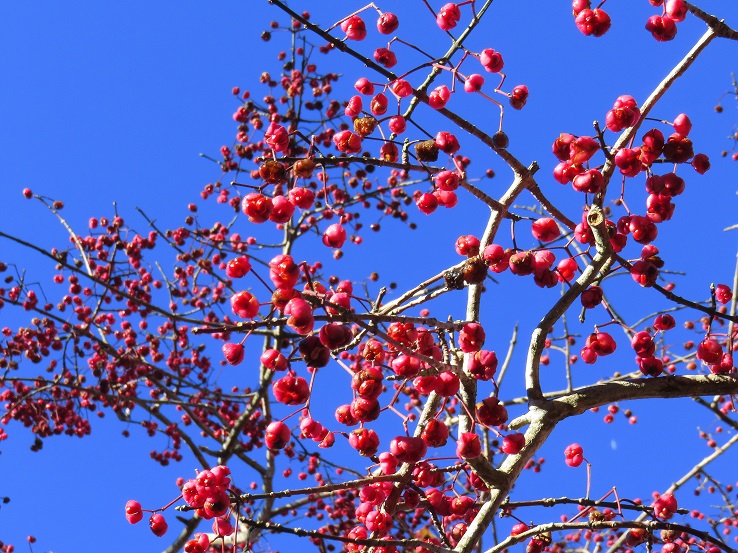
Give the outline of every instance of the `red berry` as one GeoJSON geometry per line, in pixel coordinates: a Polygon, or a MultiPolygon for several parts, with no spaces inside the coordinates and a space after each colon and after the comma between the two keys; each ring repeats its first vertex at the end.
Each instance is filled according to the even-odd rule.
{"type": "Polygon", "coordinates": [[[141,504],[137,501],[133,500],[129,500],[125,506],[126,518],[130,524],[135,524],[141,521],[143,517],[142,509],[141,504]]]}
{"type": "Polygon", "coordinates": [[[167,532],[168,526],[165,519],[163,515],[159,513],[154,513],[150,518],[149,523],[151,531],[157,536],[160,537],[164,535],[167,532]]]}
{"type": "Polygon", "coordinates": [[[380,16],[377,21],[377,27],[378,31],[382,34],[392,34],[399,26],[399,21],[396,15],[392,13],[388,12],[384,12],[380,16]]]}
{"type": "Polygon", "coordinates": [[[564,454],[565,454],[565,461],[567,465],[573,467],[579,467],[584,460],[583,455],[583,449],[578,443],[574,443],[566,447],[564,454]]]}

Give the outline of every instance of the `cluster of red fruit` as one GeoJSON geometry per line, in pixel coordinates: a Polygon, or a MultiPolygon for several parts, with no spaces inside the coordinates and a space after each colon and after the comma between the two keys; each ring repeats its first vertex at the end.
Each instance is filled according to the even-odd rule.
{"type": "MultiPolygon", "coordinates": [[[[673,40],[677,33],[677,28],[676,24],[684,20],[688,11],[687,3],[683,0],[648,0],[651,5],[655,7],[663,6],[663,15],[653,15],[647,21],[645,27],[655,39],[661,42],[673,40]]],[[[576,26],[584,35],[599,37],[604,35],[609,29],[611,25],[611,20],[609,16],[601,7],[605,2],[601,2],[597,8],[592,9],[590,0],[572,0],[572,8],[576,26]]]]}
{"type": "MultiPolygon", "coordinates": [[[[234,527],[230,519],[231,503],[229,493],[229,489],[231,485],[230,472],[227,466],[220,465],[211,469],[199,472],[196,478],[188,480],[181,485],[181,496],[162,509],[153,512],[149,520],[150,529],[157,536],[163,536],[168,530],[167,522],[160,510],[164,510],[181,498],[190,507],[194,509],[197,516],[206,520],[213,520],[212,528],[217,538],[234,534],[234,527]]],[[[206,534],[198,533],[185,545],[184,552],[189,553],[204,553],[210,549],[210,539],[206,534]]],[[[136,524],[142,520],[144,511],[138,501],[130,500],[126,503],[125,509],[126,517],[129,523],[136,524]]]]}

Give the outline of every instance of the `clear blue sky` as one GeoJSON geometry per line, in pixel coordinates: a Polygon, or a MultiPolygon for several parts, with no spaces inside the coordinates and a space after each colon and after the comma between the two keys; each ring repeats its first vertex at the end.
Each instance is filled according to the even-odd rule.
{"type": "MultiPolygon", "coordinates": [[[[272,18],[286,20],[264,1],[158,2],[5,3],[0,9],[0,137],[0,204],[3,208],[0,228],[49,247],[68,243],[64,232],[41,207],[21,199],[22,187],[65,201],[70,224],[83,230],[89,216],[109,215],[115,201],[121,214],[145,228],[134,208],[140,207],[167,225],[180,224],[188,202],[196,201],[203,185],[219,177],[219,168],[197,156],[200,152],[216,155],[221,144],[231,144],[235,128],[231,115],[238,105],[230,93],[233,85],[259,92],[258,75],[263,71],[279,72],[275,52],[289,46],[277,38],[266,44],[258,36],[272,18]]],[[[539,160],[543,184],[575,213],[581,200],[548,177],[555,163],[549,147],[559,133],[590,134],[593,119],[601,120],[618,94],[631,94],[640,102],[704,30],[693,17],[680,26],[677,41],[661,45],[645,36],[644,20],[656,11],[646,2],[608,2],[613,29],[602,39],[585,38],[574,28],[568,2],[497,1],[480,34],[468,44],[472,48],[492,47],[503,52],[510,85],[525,83],[532,92],[527,108],[505,117],[511,150],[524,162],[539,160]]],[[[15,543],[21,552],[26,534],[38,536],[35,552],[158,551],[162,543],[143,527],[130,527],[122,516],[125,500],[136,497],[154,507],[175,496],[174,478],[194,474],[188,460],[164,470],[147,458],[154,445],[136,433],[128,442],[120,438],[121,426],[108,419],[94,422],[93,436],[80,440],[65,437],[47,440],[41,453],[30,453],[31,435],[16,425],[10,425],[10,439],[0,444],[0,495],[10,495],[12,502],[0,508],[0,539],[15,543]]],[[[733,145],[726,137],[738,120],[735,101],[724,100],[725,113],[718,115],[712,109],[730,85],[730,71],[738,71],[735,44],[714,44],[669,93],[655,113],[667,120],[686,110],[694,122],[693,138],[699,151],[709,154],[713,169],[703,178],[688,171],[686,196],[677,203],[677,219],[665,230],[671,237],[657,244],[673,269],[690,273],[688,278],[678,278],[678,290],[697,299],[707,298],[709,282],[731,280],[736,250],[736,235],[719,230],[736,223],[735,195],[738,164],[718,156],[733,145]]],[[[357,280],[376,269],[385,277],[396,271],[398,257],[419,273],[400,272],[395,279],[406,286],[457,261],[452,245],[457,235],[482,232],[468,196],[464,208],[429,219],[414,214],[421,227],[417,234],[405,235],[389,223],[394,249],[388,249],[386,233],[366,237],[365,245],[346,251],[345,265],[355,264],[357,280]],[[360,260],[377,258],[377,265],[359,267],[360,260]]],[[[613,465],[627,466],[638,453],[651,459],[625,483],[634,494],[645,493],[638,485],[669,469],[668,454],[651,442],[656,433],[666,441],[674,426],[642,415],[638,435],[621,420],[604,432],[598,415],[587,419],[591,426],[568,424],[554,437],[544,472],[558,470],[561,447],[574,439],[586,445],[595,465],[595,482],[602,493],[615,482],[605,474],[613,465]]],[[[525,288],[512,293],[494,292],[504,320],[520,320],[524,329],[537,302],[551,302],[556,292],[525,288]]],[[[403,38],[431,43],[433,23],[420,2],[406,0],[396,6],[403,38]]],[[[42,282],[48,282],[49,268],[2,242],[0,260],[14,260],[42,282]]],[[[500,161],[473,157],[472,138],[459,135],[478,175],[491,166],[501,175],[490,184],[493,193],[507,185],[500,161]]],[[[472,102],[450,106],[479,118],[479,126],[491,129],[496,125],[496,109],[472,102]]],[[[361,74],[362,68],[335,55],[318,62],[346,75],[345,87],[361,74]]],[[[738,4],[714,0],[700,4],[738,27],[738,4]]],[[[301,2],[298,9],[316,4],[313,21],[332,25],[340,14],[326,2],[301,2]]],[[[501,335],[493,338],[497,352],[505,349],[510,330],[499,322],[501,335]]],[[[669,408],[668,421],[683,419],[690,434],[689,415],[669,408]]],[[[680,443],[676,434],[668,448],[677,456],[680,443]]],[[[632,295],[638,302],[647,296],[637,289],[632,295]]],[[[540,490],[541,480],[527,479],[540,490]]],[[[565,493],[552,485],[551,494],[565,493]]],[[[18,324],[4,319],[0,326],[18,324]]]]}

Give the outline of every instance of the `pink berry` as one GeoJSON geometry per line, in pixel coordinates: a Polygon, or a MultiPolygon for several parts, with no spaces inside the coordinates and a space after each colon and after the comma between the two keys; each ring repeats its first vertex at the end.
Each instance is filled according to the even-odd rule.
{"type": "Polygon", "coordinates": [[[523,108],[527,101],[529,95],[529,91],[526,85],[519,85],[514,87],[511,93],[509,100],[510,105],[515,109],[519,110],[523,108]]]}
{"type": "Polygon", "coordinates": [[[442,85],[435,88],[429,95],[428,99],[428,103],[432,108],[437,109],[442,109],[446,104],[450,98],[451,93],[446,85],[442,85]]]}
{"type": "Polygon", "coordinates": [[[479,56],[479,60],[487,72],[498,73],[504,68],[504,61],[500,53],[491,48],[487,48],[482,51],[479,56]]]}
{"type": "Polygon", "coordinates": [[[143,517],[142,509],[141,505],[138,501],[130,500],[126,503],[125,508],[126,518],[130,524],[135,524],[141,521],[143,517]]]}
{"type": "Polygon", "coordinates": [[[718,302],[725,304],[729,303],[732,299],[733,295],[731,289],[727,285],[723,284],[718,284],[715,288],[715,296],[718,302]]]}
{"type": "Polygon", "coordinates": [[[22,191],[23,196],[27,199],[28,199],[32,198],[33,194],[30,188],[24,188],[22,191]]]}
{"type": "Polygon", "coordinates": [[[507,435],[503,438],[503,442],[501,448],[502,452],[507,454],[512,455],[519,453],[525,445],[525,438],[524,434],[520,433],[515,433],[507,435]]]}
{"type": "Polygon", "coordinates": [[[323,234],[323,243],[327,246],[333,248],[341,248],[344,244],[347,238],[347,233],[343,226],[339,224],[332,224],[327,228],[323,234]]]}
{"type": "Polygon", "coordinates": [[[464,83],[464,90],[469,93],[479,91],[482,87],[484,83],[484,79],[481,75],[477,74],[470,74],[466,79],[464,83]]]}
{"type": "Polygon", "coordinates": [[[160,537],[164,535],[167,532],[168,526],[165,519],[163,515],[159,513],[154,513],[150,518],[149,523],[151,531],[157,536],[160,537]]]}
{"type": "Polygon", "coordinates": [[[678,508],[676,499],[670,494],[663,494],[653,503],[654,515],[663,520],[669,520],[674,514],[678,508]]]}
{"type": "Polygon", "coordinates": [[[367,33],[366,27],[364,21],[357,15],[353,15],[343,21],[340,26],[342,31],[346,34],[347,38],[352,40],[361,41],[366,37],[367,33]]]}
{"type": "Polygon", "coordinates": [[[564,454],[565,454],[565,461],[567,465],[573,467],[579,467],[584,460],[583,455],[583,449],[578,443],[574,443],[566,447],[564,454]]]}
{"type": "Polygon", "coordinates": [[[609,16],[604,10],[600,9],[590,10],[592,9],[584,9],[576,13],[575,22],[580,31],[585,35],[599,37],[604,35],[609,29],[611,25],[611,21],[609,16]]]}
{"type": "Polygon", "coordinates": [[[361,77],[355,82],[354,87],[360,94],[365,95],[370,95],[374,94],[374,86],[366,77],[361,77]]]}
{"type": "Polygon", "coordinates": [[[688,8],[684,0],[667,0],[665,7],[666,14],[668,17],[676,22],[684,21],[688,12],[688,8]]]}
{"type": "Polygon", "coordinates": [[[240,256],[229,261],[226,266],[226,275],[230,278],[241,278],[247,274],[251,269],[251,265],[248,257],[244,256],[240,256]]]}
{"type": "Polygon", "coordinates": [[[465,432],[460,434],[457,444],[456,453],[459,458],[464,459],[473,459],[479,457],[482,452],[482,446],[478,435],[474,432],[465,432]]]}
{"type": "Polygon", "coordinates": [[[676,24],[671,18],[654,15],[649,18],[645,27],[653,36],[657,41],[661,42],[670,41],[676,36],[677,30],[676,24]]]}
{"type": "Polygon", "coordinates": [[[281,421],[274,421],[268,425],[265,433],[264,442],[268,448],[273,450],[282,449],[288,444],[291,437],[289,427],[281,421]]]}
{"type": "Polygon", "coordinates": [[[392,13],[388,12],[384,12],[380,16],[377,21],[377,28],[380,33],[386,35],[391,34],[396,31],[399,26],[399,21],[396,15],[392,13]]]}
{"type": "Polygon", "coordinates": [[[437,15],[436,20],[438,27],[445,31],[449,31],[455,27],[460,19],[461,15],[459,8],[455,3],[448,3],[442,6],[437,15]]]}
{"type": "Polygon", "coordinates": [[[225,343],[222,347],[223,354],[228,364],[233,365],[238,365],[243,361],[244,357],[244,349],[243,345],[236,343],[225,343]]]}

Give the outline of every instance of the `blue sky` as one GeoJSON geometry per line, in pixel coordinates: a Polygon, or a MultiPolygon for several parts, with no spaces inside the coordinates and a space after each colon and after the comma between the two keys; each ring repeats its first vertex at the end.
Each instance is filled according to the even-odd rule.
{"type": "MultiPolygon", "coordinates": [[[[71,226],[84,229],[89,216],[111,215],[114,201],[120,214],[144,228],[134,209],[138,206],[165,225],[178,225],[204,185],[219,177],[219,168],[197,154],[217,155],[220,145],[232,143],[235,127],[230,115],[239,104],[229,92],[234,85],[259,92],[258,75],[265,70],[277,73],[276,51],[288,46],[277,37],[267,44],[258,37],[271,19],[286,20],[266,2],[158,3],[137,1],[122,3],[9,3],[0,7],[0,118],[3,138],[0,153],[0,228],[48,247],[67,244],[65,233],[41,207],[21,198],[22,187],[64,201],[71,226]]],[[[504,54],[509,86],[524,82],[532,92],[526,109],[505,116],[511,151],[525,162],[539,161],[542,186],[575,214],[582,199],[548,177],[555,163],[549,147],[559,133],[590,134],[593,119],[603,119],[618,94],[631,94],[640,102],[703,31],[703,25],[691,17],[681,26],[676,41],[660,45],[646,35],[645,18],[657,12],[645,1],[607,3],[614,24],[602,39],[585,38],[574,28],[568,2],[507,1],[496,1],[479,34],[468,44],[471,49],[494,47],[504,54]]],[[[40,538],[34,551],[155,551],[163,545],[144,528],[128,526],[123,517],[123,504],[133,496],[160,505],[175,495],[174,478],[193,474],[190,462],[163,470],[147,458],[154,445],[135,435],[127,441],[118,437],[122,428],[109,418],[96,424],[92,436],[82,440],[63,438],[47,440],[41,453],[27,451],[33,438],[16,425],[10,427],[10,439],[0,444],[0,466],[5,473],[0,492],[13,500],[0,508],[0,538],[20,546],[28,533],[40,538]]],[[[673,270],[689,272],[688,278],[678,277],[678,291],[697,299],[707,298],[709,282],[731,282],[735,258],[736,234],[720,230],[735,223],[736,163],[718,154],[734,145],[727,137],[738,120],[735,101],[723,98],[724,114],[716,114],[713,108],[730,85],[730,72],[738,70],[735,44],[715,43],[667,95],[655,114],[668,120],[687,110],[695,126],[692,135],[698,150],[711,156],[712,170],[705,176],[688,173],[686,194],[677,204],[677,215],[658,244],[673,270]]],[[[361,279],[373,270],[400,283],[400,289],[457,261],[452,244],[458,234],[480,234],[480,210],[466,197],[461,208],[429,218],[413,213],[421,228],[414,235],[387,221],[385,232],[366,236],[364,245],[347,250],[341,268],[361,279]],[[370,267],[360,264],[364,258],[377,261],[370,267]]],[[[655,434],[678,441],[677,421],[682,419],[691,433],[690,414],[668,408],[669,425],[642,415],[637,434],[621,420],[604,433],[598,416],[562,426],[549,449],[555,465],[562,446],[576,438],[589,449],[602,493],[614,483],[604,476],[609,469],[639,454],[660,458],[641,467],[624,486],[636,489],[671,466],[651,441],[655,434]]],[[[492,338],[499,352],[505,349],[512,320],[529,326],[540,302],[551,302],[554,294],[515,284],[514,292],[493,290],[500,335],[492,338]]],[[[407,0],[396,6],[403,37],[430,48],[438,38],[430,17],[419,2],[407,0]]],[[[496,108],[456,94],[449,107],[476,119],[484,129],[496,126],[496,108]]],[[[489,166],[499,174],[490,184],[491,194],[507,186],[505,169],[498,160],[473,156],[472,138],[460,136],[474,161],[469,172],[481,176],[489,166]]],[[[42,282],[49,281],[49,267],[3,242],[0,259],[14,260],[42,282]]],[[[347,76],[338,86],[347,89],[363,68],[334,54],[317,62],[347,76]]],[[[738,27],[738,4],[715,0],[700,5],[738,27]]],[[[296,8],[315,5],[312,21],[332,25],[340,16],[329,3],[301,2],[296,8]]],[[[626,313],[649,296],[642,290],[632,290],[626,313]]],[[[459,302],[432,309],[432,314],[445,318],[444,308],[460,317],[459,302]]],[[[430,116],[431,129],[441,123],[430,116]]],[[[552,484],[551,493],[565,493],[552,484]]],[[[657,401],[648,410],[660,411],[657,401]]]]}

